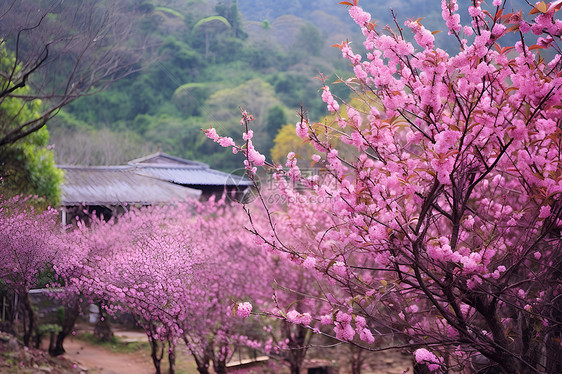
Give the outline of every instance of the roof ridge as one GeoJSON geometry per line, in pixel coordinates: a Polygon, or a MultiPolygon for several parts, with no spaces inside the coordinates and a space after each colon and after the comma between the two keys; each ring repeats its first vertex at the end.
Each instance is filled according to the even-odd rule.
{"type": "Polygon", "coordinates": [[[140,158],[134,159],[128,162],[129,165],[140,165],[138,164],[147,165],[157,165],[158,167],[161,165],[168,165],[164,163],[151,163],[146,161],[160,157],[161,158],[168,159],[176,162],[179,164],[174,164],[170,163],[169,165],[188,166],[192,166],[196,165],[205,168],[211,168],[208,164],[196,161],[185,159],[162,152],[157,152],[140,158]]]}
{"type": "Polygon", "coordinates": [[[133,170],[135,167],[132,165],[58,165],[57,163],[56,167],[60,169],[67,169],[80,170],[78,169],[87,170],[133,170]]]}

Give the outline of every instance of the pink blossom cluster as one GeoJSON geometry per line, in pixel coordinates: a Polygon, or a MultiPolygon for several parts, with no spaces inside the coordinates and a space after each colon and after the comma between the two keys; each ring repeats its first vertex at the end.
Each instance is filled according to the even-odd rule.
{"type": "MultiPolygon", "coordinates": [[[[242,318],[234,318],[232,314],[232,300],[240,300],[263,294],[262,289],[255,282],[267,269],[267,261],[256,246],[247,244],[254,238],[242,228],[246,220],[243,212],[227,205],[224,200],[216,201],[212,198],[204,203],[190,202],[173,206],[153,207],[140,210],[132,209],[117,221],[94,221],[90,226],[81,225],[69,234],[76,249],[73,260],[64,265],[66,271],[60,271],[66,282],[89,298],[102,301],[109,315],[125,312],[135,316],[153,345],[168,344],[171,352],[180,340],[184,341],[193,355],[201,362],[223,364],[231,357],[233,344],[242,344],[238,337],[243,325],[250,323],[242,318]],[[254,258],[251,262],[239,261],[240,248],[245,248],[245,254],[254,258]]],[[[236,316],[248,317],[253,307],[248,301],[238,304],[236,316]]]]}
{"type": "MultiPolygon", "coordinates": [[[[365,36],[366,58],[354,53],[348,42],[340,45],[342,56],[353,65],[354,77],[345,82],[356,95],[348,102],[335,99],[326,85],[321,96],[331,113],[320,126],[297,125],[297,135],[309,141],[319,153],[312,161],[321,162],[322,172],[313,182],[302,175],[291,152],[284,170],[277,165],[279,187],[277,192],[297,203],[288,205],[269,203],[264,197],[259,208],[270,214],[248,210],[255,219],[252,228],[263,245],[286,260],[293,261],[312,277],[323,279],[323,296],[310,299],[323,302],[315,310],[306,310],[318,324],[312,328],[325,333],[331,329],[335,338],[368,347],[382,340],[392,345],[397,337],[412,349],[416,361],[433,371],[471,367],[485,361],[497,368],[519,372],[532,368],[544,371],[540,363],[556,356],[544,343],[560,324],[553,316],[562,290],[559,271],[552,271],[560,261],[562,217],[562,79],[560,54],[555,51],[560,42],[559,1],[549,4],[541,2],[523,12],[512,12],[499,1],[488,4],[475,0],[468,9],[470,24],[462,25],[457,1],[442,1],[442,16],[451,36],[458,42],[458,51],[451,54],[435,46],[433,34],[416,19],[407,22],[420,49],[405,41],[401,30],[378,29],[356,5],[349,12],[365,36]],[[535,44],[524,35],[530,30],[541,38],[535,44]],[[312,203],[317,197],[330,197],[322,204],[312,203]],[[533,344],[533,355],[521,347],[533,344]],[[517,32],[516,43],[505,36],[517,32]],[[531,333],[533,341],[522,341],[531,333]],[[498,350],[514,354],[496,355],[498,350]],[[289,173],[292,184],[284,179],[289,173]]],[[[285,318],[297,322],[300,306],[285,318]]]]}
{"type": "Polygon", "coordinates": [[[252,310],[252,306],[249,302],[245,302],[237,305],[236,314],[236,316],[242,318],[246,318],[250,316],[252,310]]]}
{"type": "Polygon", "coordinates": [[[414,38],[418,44],[420,46],[426,49],[432,49],[434,46],[434,42],[435,38],[434,37],[429,30],[425,29],[419,22],[415,21],[406,21],[405,26],[409,27],[414,33],[414,38]]]}
{"type": "Polygon", "coordinates": [[[438,371],[441,366],[441,360],[437,358],[437,356],[424,348],[420,348],[415,351],[414,355],[416,362],[422,364],[426,364],[429,370],[433,372],[438,371]]]}
{"type": "Polygon", "coordinates": [[[296,125],[296,132],[299,137],[303,139],[307,139],[308,137],[308,123],[305,121],[301,122],[298,122],[296,125]]]}
{"type": "Polygon", "coordinates": [[[352,6],[349,10],[349,13],[352,18],[359,26],[363,27],[370,22],[371,18],[370,14],[364,11],[360,7],[356,6],[352,6]]]}
{"type": "Polygon", "coordinates": [[[449,35],[454,34],[458,34],[462,27],[460,23],[460,14],[456,13],[459,7],[456,0],[442,0],[441,2],[442,12],[442,16],[445,21],[447,26],[449,30],[449,35]]]}
{"type": "Polygon", "coordinates": [[[312,316],[308,313],[300,313],[297,311],[293,309],[288,312],[286,316],[287,320],[288,321],[295,324],[301,324],[307,326],[311,324],[312,320],[312,316]]]}
{"type": "Polygon", "coordinates": [[[330,91],[329,87],[325,86],[326,87],[323,87],[322,99],[327,105],[328,110],[331,112],[335,112],[339,110],[339,105],[332,95],[330,91]]]}

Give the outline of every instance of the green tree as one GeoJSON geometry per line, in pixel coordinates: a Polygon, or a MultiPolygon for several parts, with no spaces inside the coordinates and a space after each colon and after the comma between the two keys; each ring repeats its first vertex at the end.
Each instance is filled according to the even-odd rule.
{"type": "Polygon", "coordinates": [[[257,129],[263,130],[265,126],[268,110],[272,107],[281,103],[276,97],[273,87],[262,79],[257,78],[248,81],[234,88],[226,88],[213,93],[207,101],[207,110],[212,116],[211,120],[220,123],[231,123],[238,126],[239,122],[239,106],[253,113],[256,119],[253,124],[254,131],[257,129]]]}
{"type": "Polygon", "coordinates": [[[236,0],[233,0],[230,5],[225,3],[221,1],[220,3],[216,5],[215,9],[218,15],[222,16],[228,20],[232,27],[232,31],[235,37],[241,39],[247,39],[248,35],[242,28],[242,22],[239,10],[238,9],[238,5],[236,0]]]}
{"type": "Polygon", "coordinates": [[[195,35],[199,34],[203,34],[204,37],[205,55],[206,60],[209,57],[210,51],[211,40],[218,34],[225,31],[230,29],[231,26],[227,19],[221,16],[210,16],[204,18],[200,20],[194,25],[193,30],[195,35]]]}
{"type": "MultiPolygon", "coordinates": [[[[274,140],[274,145],[270,152],[272,159],[275,163],[284,164],[288,153],[292,151],[296,153],[299,159],[310,160],[313,154],[318,153],[310,143],[304,142],[301,138],[297,136],[294,124],[286,124],[281,127],[274,140]]],[[[301,166],[305,167],[309,165],[302,164],[301,166]]]]}
{"type": "Polygon", "coordinates": [[[21,102],[21,108],[10,113],[14,116],[9,122],[0,123],[0,147],[13,144],[39,130],[65,106],[80,97],[102,91],[115,81],[139,69],[147,51],[144,37],[140,32],[132,33],[133,25],[143,16],[127,2],[115,0],[99,2],[80,1],[76,2],[60,2],[29,0],[0,1],[0,38],[2,65],[1,71],[0,102],[11,101],[11,106],[21,102]],[[36,115],[25,118],[18,113],[26,113],[24,106],[36,99],[42,100],[42,105],[35,108],[36,115]],[[6,50],[13,51],[11,56],[6,55],[6,50]],[[27,91],[21,91],[26,87],[32,87],[27,91]],[[20,100],[10,101],[13,97],[20,100]]]}
{"type": "Polygon", "coordinates": [[[268,110],[266,121],[266,130],[270,135],[275,136],[281,127],[288,122],[287,117],[285,113],[285,109],[279,105],[275,105],[268,110]]]}
{"type": "Polygon", "coordinates": [[[315,56],[320,57],[322,49],[324,42],[324,40],[318,29],[311,23],[307,23],[306,25],[301,26],[300,30],[295,42],[294,47],[296,50],[306,56],[315,56]]]}
{"type": "MultiPolygon", "coordinates": [[[[256,142],[256,147],[265,150],[270,140],[266,127],[268,112],[273,107],[282,104],[275,95],[273,87],[262,79],[257,78],[248,81],[234,88],[220,90],[211,95],[206,103],[206,113],[214,126],[224,129],[239,130],[239,119],[240,107],[255,115],[255,119],[252,123],[252,130],[254,131],[256,142]]],[[[234,131],[235,137],[238,131],[234,131]]]]}
{"type": "Polygon", "coordinates": [[[285,112],[286,110],[280,105],[275,105],[268,110],[266,120],[265,126],[265,130],[267,134],[267,139],[268,141],[264,150],[269,152],[274,146],[274,139],[284,124],[288,123],[287,116],[285,112]]]}
{"type": "MultiPolygon", "coordinates": [[[[55,166],[53,151],[48,146],[49,134],[46,127],[43,127],[18,142],[0,148],[0,179],[1,193],[5,196],[20,194],[29,195],[38,195],[45,203],[53,205],[58,203],[60,199],[60,191],[59,186],[63,178],[63,172],[55,166]]],[[[20,121],[29,122],[39,117],[42,103],[39,99],[27,102],[15,96],[5,97],[0,101],[0,127],[8,127],[16,118],[20,121]]],[[[13,66],[15,59],[14,55],[6,50],[5,45],[0,45],[0,69],[4,72],[7,66],[13,66]]],[[[13,92],[25,96],[29,90],[26,86],[12,91],[13,92]]],[[[0,87],[13,88],[6,81],[6,79],[0,76],[0,87]]]]}
{"type": "Polygon", "coordinates": [[[177,109],[183,114],[189,116],[200,116],[202,107],[207,98],[208,98],[210,89],[208,85],[203,83],[187,83],[177,88],[173,95],[172,100],[177,109]]]}

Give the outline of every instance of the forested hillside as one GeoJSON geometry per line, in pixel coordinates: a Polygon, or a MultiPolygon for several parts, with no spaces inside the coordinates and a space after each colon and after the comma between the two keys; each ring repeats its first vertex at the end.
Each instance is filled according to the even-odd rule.
{"type": "Polygon", "coordinates": [[[117,82],[104,92],[76,100],[48,124],[58,163],[97,164],[122,162],[157,149],[182,157],[209,162],[213,167],[229,170],[236,169],[241,162],[230,153],[225,152],[206,140],[200,129],[212,126],[235,137],[239,130],[239,107],[244,107],[256,115],[255,128],[261,147],[269,148],[278,129],[283,125],[296,120],[295,112],[302,104],[313,118],[319,118],[324,114],[318,91],[322,84],[313,78],[320,72],[327,74],[345,74],[349,67],[338,59],[338,51],[328,45],[326,33],[307,20],[289,15],[267,22],[250,21],[239,12],[235,1],[167,1],[145,0],[131,3],[144,11],[145,18],[138,26],[138,32],[145,35],[153,52],[142,63],[142,69],[117,82]]]}
{"type": "MultiPolygon", "coordinates": [[[[158,149],[180,157],[203,161],[223,170],[239,168],[240,160],[228,152],[207,141],[200,129],[212,126],[235,138],[239,135],[239,107],[243,107],[256,116],[254,126],[256,144],[264,150],[272,147],[274,137],[283,124],[296,122],[296,112],[302,104],[312,120],[318,120],[325,114],[319,93],[321,82],[313,78],[321,72],[334,81],[337,75],[348,76],[350,69],[332,45],[346,39],[358,40],[358,31],[349,20],[346,7],[333,0],[308,1],[298,0],[272,0],[264,1],[242,0],[125,0],[144,14],[142,21],[137,23],[138,35],[145,35],[151,52],[141,63],[140,70],[119,81],[103,92],[76,100],[48,124],[58,163],[85,164],[102,164],[122,162],[158,149]]],[[[361,6],[380,17],[379,25],[393,24],[391,7],[402,23],[407,18],[424,16],[424,24],[430,29],[445,29],[440,23],[440,3],[420,0],[362,1],[361,6]]],[[[336,87],[332,89],[339,96],[345,97],[349,94],[345,87],[336,87]]],[[[355,49],[362,45],[355,42],[355,49]]]]}

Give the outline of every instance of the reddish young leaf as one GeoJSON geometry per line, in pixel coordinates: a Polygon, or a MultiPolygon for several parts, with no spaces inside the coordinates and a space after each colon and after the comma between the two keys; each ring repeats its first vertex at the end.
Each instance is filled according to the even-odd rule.
{"type": "Polygon", "coordinates": [[[539,3],[535,5],[535,6],[529,13],[530,15],[538,13],[545,13],[548,11],[548,7],[544,1],[543,1],[539,3]]]}
{"type": "Polygon", "coordinates": [[[496,14],[494,16],[494,21],[497,21],[502,16],[503,10],[504,9],[499,9],[498,13],[497,11],[496,14]]]}

